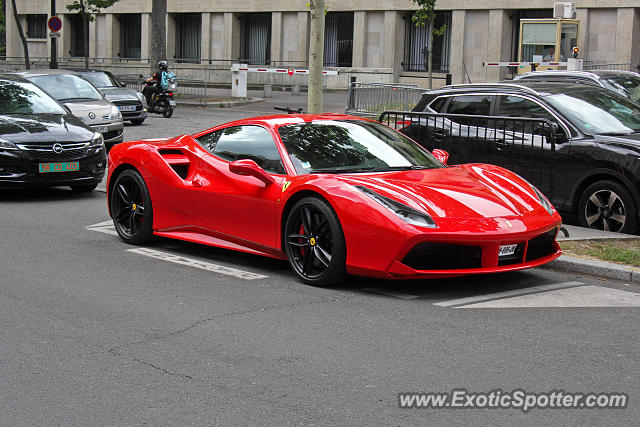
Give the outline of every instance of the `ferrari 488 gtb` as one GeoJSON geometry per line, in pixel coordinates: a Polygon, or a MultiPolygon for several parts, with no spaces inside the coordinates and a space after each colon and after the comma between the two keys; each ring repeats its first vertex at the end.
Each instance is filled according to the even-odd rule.
{"type": "Polygon", "coordinates": [[[109,154],[108,200],[110,213],[120,237],[127,243],[144,244],[155,235],[185,240],[287,260],[304,283],[322,286],[337,284],[348,274],[385,278],[431,278],[515,270],[541,265],[558,257],[562,253],[555,239],[562,220],[543,194],[518,175],[497,166],[478,164],[446,166],[446,152],[438,151],[434,155],[398,132],[374,121],[343,115],[302,115],[258,117],[224,124],[198,133],[169,139],[134,141],[116,145],[109,154]]]}

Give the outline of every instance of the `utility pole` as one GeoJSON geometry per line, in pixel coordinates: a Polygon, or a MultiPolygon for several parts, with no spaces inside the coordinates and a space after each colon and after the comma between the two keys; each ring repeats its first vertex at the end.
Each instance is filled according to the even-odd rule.
{"type": "MultiPolygon", "coordinates": [[[[57,56],[57,37],[50,37],[51,45],[51,54],[50,69],[58,69],[57,56]]],[[[56,0],[51,0],[51,13],[50,17],[56,16],[56,0]]]]}
{"type": "Polygon", "coordinates": [[[325,0],[310,0],[310,17],[311,21],[310,32],[309,69],[308,98],[308,112],[314,114],[318,114],[322,112],[323,108],[323,73],[322,73],[324,49],[325,17],[325,0]]]}

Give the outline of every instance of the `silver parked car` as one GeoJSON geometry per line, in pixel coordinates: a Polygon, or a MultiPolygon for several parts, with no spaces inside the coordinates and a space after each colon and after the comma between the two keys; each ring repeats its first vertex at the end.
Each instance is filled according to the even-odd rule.
{"type": "Polygon", "coordinates": [[[86,70],[74,69],[74,71],[81,75],[91,82],[108,100],[118,107],[125,121],[129,121],[134,125],[139,125],[143,123],[147,116],[147,106],[145,97],[141,92],[128,88],[111,73],[107,71],[90,69],[86,70]]]}
{"type": "Polygon", "coordinates": [[[550,81],[570,83],[579,83],[602,87],[616,92],[640,104],[640,74],[635,72],[616,70],[591,70],[587,71],[553,70],[544,70],[542,71],[527,72],[515,77],[514,80],[522,80],[550,81]]]}
{"type": "Polygon", "coordinates": [[[122,116],[119,109],[105,98],[88,80],[74,72],[65,70],[49,69],[45,70],[33,70],[14,73],[34,83],[47,92],[64,105],[76,116],[96,131],[103,135],[105,145],[109,148],[123,141],[123,132],[124,128],[122,116]]]}

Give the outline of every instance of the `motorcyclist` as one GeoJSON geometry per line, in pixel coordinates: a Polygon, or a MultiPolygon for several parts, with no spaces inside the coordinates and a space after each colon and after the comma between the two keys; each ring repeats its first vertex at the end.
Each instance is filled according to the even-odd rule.
{"type": "Polygon", "coordinates": [[[146,85],[143,89],[142,94],[146,97],[147,105],[151,106],[152,104],[153,95],[161,90],[160,86],[160,82],[162,77],[162,73],[168,71],[168,61],[162,60],[157,63],[158,71],[154,73],[151,77],[145,80],[146,85]]]}

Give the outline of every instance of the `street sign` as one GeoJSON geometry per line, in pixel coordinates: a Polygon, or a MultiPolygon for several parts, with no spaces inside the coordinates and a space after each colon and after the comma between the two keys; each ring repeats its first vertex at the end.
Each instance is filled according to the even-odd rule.
{"type": "Polygon", "coordinates": [[[62,35],[58,32],[50,32],[49,37],[52,38],[60,38],[61,36],[62,35]]]}
{"type": "Polygon", "coordinates": [[[53,32],[59,32],[62,27],[62,22],[60,18],[56,16],[52,16],[48,21],[48,28],[53,32]]]}

